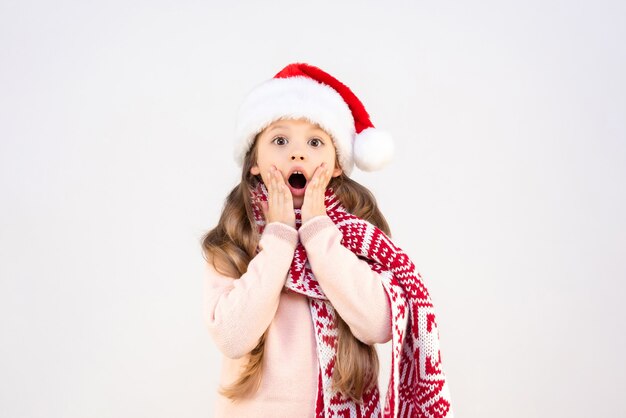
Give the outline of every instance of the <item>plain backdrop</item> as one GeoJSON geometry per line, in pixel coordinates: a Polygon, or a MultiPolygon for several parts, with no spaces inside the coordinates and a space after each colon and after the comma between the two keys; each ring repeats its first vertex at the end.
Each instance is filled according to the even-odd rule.
{"type": "MultiPolygon", "coordinates": [[[[203,261],[199,238],[216,223],[226,194],[235,186],[241,173],[231,157],[236,109],[248,91],[292,62],[307,62],[326,70],[350,87],[364,103],[376,126],[394,135],[397,156],[387,169],[371,173],[354,170],[352,177],[372,190],[393,231],[394,241],[411,256],[430,291],[438,317],[442,358],[457,418],[626,416],[626,344],[624,299],[626,272],[626,47],[626,3],[618,1],[464,1],[348,2],[36,1],[0,1],[0,417],[57,418],[211,417],[221,356],[211,340],[202,319],[203,261]]],[[[383,397],[390,371],[390,344],[379,346],[383,397]]]]}

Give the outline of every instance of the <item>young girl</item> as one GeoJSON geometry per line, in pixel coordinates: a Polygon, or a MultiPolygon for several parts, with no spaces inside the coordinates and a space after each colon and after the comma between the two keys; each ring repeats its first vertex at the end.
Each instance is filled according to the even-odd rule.
{"type": "Polygon", "coordinates": [[[236,132],[235,159],[242,168],[241,182],[228,194],[218,225],[202,238],[206,266],[204,316],[211,336],[223,356],[215,417],[381,417],[452,417],[449,392],[441,362],[435,313],[427,290],[409,257],[390,240],[390,230],[370,191],[349,177],[354,165],[367,172],[383,168],[391,160],[394,148],[390,136],[374,128],[361,102],[345,85],[315,66],[294,62],[251,91],[240,108],[236,132]],[[392,340],[392,370],[383,410],[378,387],[379,359],[374,345],[392,340]]]}

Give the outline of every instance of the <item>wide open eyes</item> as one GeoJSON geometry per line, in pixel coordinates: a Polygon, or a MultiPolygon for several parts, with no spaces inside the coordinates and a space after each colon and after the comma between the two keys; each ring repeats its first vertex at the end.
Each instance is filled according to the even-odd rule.
{"type": "Polygon", "coordinates": [[[323,143],[319,138],[313,138],[308,142],[312,143],[313,142],[319,145],[315,145],[314,147],[318,147],[324,144],[323,143]]]}
{"type": "MultiPolygon", "coordinates": [[[[282,136],[278,136],[274,138],[273,138],[272,142],[277,144],[278,145],[285,145],[288,141],[288,139],[282,136]]],[[[320,147],[324,144],[322,140],[318,138],[310,138],[309,142],[314,148],[320,147]]]]}
{"type": "Polygon", "coordinates": [[[283,145],[287,143],[287,139],[283,137],[277,137],[273,139],[272,142],[277,144],[278,145],[283,145]]]}

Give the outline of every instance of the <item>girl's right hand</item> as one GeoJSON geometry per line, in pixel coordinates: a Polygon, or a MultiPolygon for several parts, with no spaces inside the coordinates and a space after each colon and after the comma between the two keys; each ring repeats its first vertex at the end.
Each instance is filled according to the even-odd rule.
{"type": "Polygon", "coordinates": [[[277,221],[284,223],[295,229],[295,214],[291,192],[285,182],[279,170],[272,166],[268,174],[269,180],[266,185],[269,193],[267,202],[262,201],[261,206],[266,224],[277,221]]]}

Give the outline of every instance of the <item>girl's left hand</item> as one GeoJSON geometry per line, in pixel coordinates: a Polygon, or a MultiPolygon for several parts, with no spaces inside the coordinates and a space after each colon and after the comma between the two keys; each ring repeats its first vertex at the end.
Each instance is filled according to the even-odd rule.
{"type": "Polygon", "coordinates": [[[301,209],[301,219],[303,224],[308,220],[316,216],[327,214],[324,201],[326,188],[330,181],[331,175],[331,171],[326,167],[326,163],[322,163],[315,171],[309,183],[306,188],[303,203],[301,209]]]}

